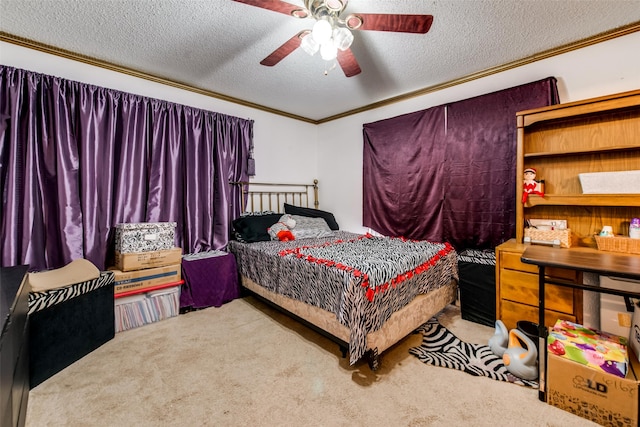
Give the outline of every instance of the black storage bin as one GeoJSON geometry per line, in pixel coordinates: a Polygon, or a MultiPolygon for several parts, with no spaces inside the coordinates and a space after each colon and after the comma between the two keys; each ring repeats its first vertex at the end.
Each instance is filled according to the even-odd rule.
{"type": "Polygon", "coordinates": [[[495,326],[496,317],[495,266],[495,250],[486,250],[468,249],[459,253],[458,258],[459,280],[461,315],[463,319],[489,326],[495,326]]]}
{"type": "Polygon", "coordinates": [[[100,272],[100,278],[59,289],[30,294],[29,333],[29,366],[30,388],[33,388],[115,337],[114,296],[114,272],[100,272]]]}

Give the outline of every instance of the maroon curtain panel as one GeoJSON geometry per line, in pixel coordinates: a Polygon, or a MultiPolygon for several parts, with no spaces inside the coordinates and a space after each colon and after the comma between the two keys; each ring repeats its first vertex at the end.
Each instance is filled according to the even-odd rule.
{"type": "Polygon", "coordinates": [[[106,268],[113,251],[112,246],[115,224],[125,222],[177,222],[176,243],[186,254],[222,248],[228,243],[230,217],[239,213],[239,192],[229,187],[228,181],[248,181],[247,167],[252,137],[252,121],[4,66],[0,66],[0,180],[2,195],[0,207],[0,261],[3,266],[29,264],[32,271],[60,267],[79,257],[88,259],[101,269],[106,268]]]}
{"type": "Polygon", "coordinates": [[[555,78],[550,78],[481,96],[409,114],[364,125],[363,172],[363,225],[386,235],[450,242],[456,249],[471,248],[492,248],[515,235],[515,196],[516,112],[559,103],[555,78]]]}
{"type": "Polygon", "coordinates": [[[442,215],[444,192],[446,148],[443,143],[445,136],[444,107],[437,107],[409,114],[394,118],[364,125],[363,192],[363,220],[365,225],[385,235],[402,236],[413,239],[425,239],[441,241],[443,232],[443,219],[442,215]]]}
{"type": "Polygon", "coordinates": [[[522,177],[516,177],[516,149],[517,133],[516,112],[559,103],[555,77],[538,81],[453,103],[447,106],[447,123],[445,171],[446,192],[443,210],[444,238],[457,248],[474,248],[483,249],[492,248],[515,236],[516,183],[521,183],[522,177]]]}

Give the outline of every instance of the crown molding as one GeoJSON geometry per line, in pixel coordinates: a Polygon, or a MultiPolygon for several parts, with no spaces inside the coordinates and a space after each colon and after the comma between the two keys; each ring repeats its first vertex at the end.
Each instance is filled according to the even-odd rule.
{"type": "Polygon", "coordinates": [[[640,31],[640,21],[629,25],[605,32],[585,39],[541,52],[528,57],[445,82],[383,100],[321,119],[316,120],[282,111],[216,92],[204,89],[182,82],[165,78],[131,68],[112,63],[14,35],[4,32],[0,32],[0,41],[9,43],[109,70],[187,91],[293,119],[317,125],[397,103],[496,74],[555,56],[566,53],[640,31]]]}
{"type": "Polygon", "coordinates": [[[599,34],[595,36],[538,53],[525,58],[478,72],[446,82],[403,94],[361,107],[319,120],[318,124],[324,123],[367,111],[379,108],[438,91],[499,73],[523,66],[534,62],[583,48],[640,31],[640,21],[632,24],[599,34]]]}

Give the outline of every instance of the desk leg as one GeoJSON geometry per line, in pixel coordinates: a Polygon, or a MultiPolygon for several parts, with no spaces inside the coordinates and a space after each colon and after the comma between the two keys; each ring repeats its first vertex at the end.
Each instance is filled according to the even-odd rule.
{"type": "Polygon", "coordinates": [[[539,312],[538,331],[539,343],[538,347],[539,383],[539,400],[545,402],[546,402],[546,370],[547,348],[546,344],[548,331],[545,325],[545,266],[539,266],[539,312]]]}

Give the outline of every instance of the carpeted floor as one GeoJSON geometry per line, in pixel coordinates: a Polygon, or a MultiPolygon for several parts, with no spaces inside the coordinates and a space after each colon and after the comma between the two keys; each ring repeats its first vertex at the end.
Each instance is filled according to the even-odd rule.
{"type": "MultiPolygon", "coordinates": [[[[410,348],[420,345],[422,336],[414,333],[382,355],[382,367],[373,373],[365,362],[350,367],[336,345],[319,335],[251,298],[243,298],[220,307],[196,311],[149,325],[116,334],[114,339],[30,391],[26,425],[30,427],[53,426],[340,426],[542,426],[562,427],[596,425],[539,401],[536,390],[482,377],[475,377],[460,371],[427,365],[408,353],[410,348]]],[[[462,320],[457,306],[450,306],[437,317],[440,323],[466,342],[485,343],[493,333],[492,328],[462,320]]]]}

